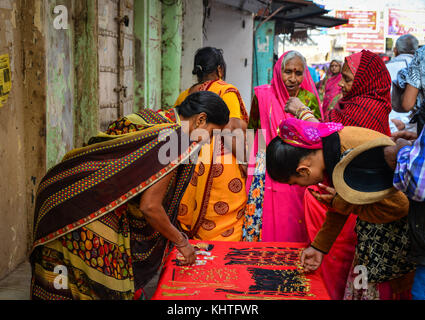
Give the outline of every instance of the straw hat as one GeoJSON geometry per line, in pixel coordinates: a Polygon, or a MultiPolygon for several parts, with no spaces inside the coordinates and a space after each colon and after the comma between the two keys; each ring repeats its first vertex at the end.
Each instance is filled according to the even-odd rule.
{"type": "Polygon", "coordinates": [[[346,201],[352,204],[360,205],[373,203],[382,200],[397,191],[393,186],[393,171],[387,164],[384,158],[383,147],[396,145],[389,137],[381,137],[370,141],[352,149],[347,150],[342,156],[342,158],[335,167],[333,172],[332,179],[336,192],[346,201]]]}

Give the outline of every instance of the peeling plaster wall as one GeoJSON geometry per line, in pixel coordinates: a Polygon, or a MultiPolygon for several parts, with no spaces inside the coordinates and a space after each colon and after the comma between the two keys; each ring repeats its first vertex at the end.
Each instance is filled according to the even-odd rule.
{"type": "Polygon", "coordinates": [[[181,67],[182,45],[182,3],[178,1],[170,4],[164,2],[162,5],[162,107],[172,107],[177,99],[180,92],[180,77],[181,67]]]}
{"type": "Polygon", "coordinates": [[[161,39],[162,27],[161,1],[140,0],[136,0],[134,6],[134,21],[135,55],[134,106],[135,111],[142,109],[147,106],[152,109],[157,110],[161,108],[161,39]]]}
{"type": "MultiPolygon", "coordinates": [[[[134,36],[135,58],[134,91],[134,112],[146,107],[155,110],[172,106],[180,93],[181,68],[182,60],[183,27],[182,23],[183,19],[183,1],[160,1],[138,0],[134,2],[134,36]]],[[[192,3],[198,8],[203,6],[201,1],[192,3]]],[[[187,19],[196,18],[187,16],[187,19]]]]}
{"type": "Polygon", "coordinates": [[[71,15],[73,11],[73,0],[44,0],[46,10],[44,19],[47,41],[48,45],[46,49],[47,81],[47,134],[46,138],[47,150],[47,169],[57,164],[67,152],[74,148],[74,123],[73,116],[74,94],[73,41],[73,24],[71,21],[71,15]],[[53,13],[54,8],[59,5],[64,5],[68,10],[68,29],[55,29],[53,22],[57,15],[53,13]]]}
{"type": "Polygon", "coordinates": [[[74,3],[74,48],[74,77],[75,81],[74,108],[74,146],[79,147],[88,142],[89,138],[97,134],[99,129],[99,115],[98,64],[98,21],[97,14],[98,0],[79,0],[74,3]]]}
{"type": "Polygon", "coordinates": [[[0,128],[0,175],[3,179],[0,188],[0,279],[10,273],[21,263],[27,259],[33,240],[33,224],[36,190],[47,169],[60,161],[64,154],[75,146],[80,147],[92,136],[98,132],[99,124],[98,116],[97,9],[97,0],[0,0],[0,55],[9,53],[11,65],[12,89],[8,100],[0,110],[0,114],[3,124],[0,128]],[[53,22],[57,15],[52,11],[56,5],[65,5],[68,10],[68,30],[55,30],[53,22]]]}
{"type": "Polygon", "coordinates": [[[0,186],[0,280],[26,259],[32,238],[32,229],[35,193],[36,187],[45,171],[45,120],[45,57],[42,19],[43,5],[41,0],[0,0],[0,54],[9,54],[11,63],[12,88],[8,100],[0,110],[0,117],[3,121],[0,131],[0,175],[2,179],[0,186]]]}

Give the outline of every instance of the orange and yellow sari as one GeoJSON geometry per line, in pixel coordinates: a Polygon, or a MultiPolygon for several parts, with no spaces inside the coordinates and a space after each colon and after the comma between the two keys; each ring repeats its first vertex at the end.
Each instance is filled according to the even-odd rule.
{"type": "MultiPolygon", "coordinates": [[[[183,231],[187,233],[190,238],[202,240],[240,241],[242,237],[242,228],[247,198],[245,190],[246,179],[240,169],[235,156],[220,143],[220,139],[214,137],[211,143],[203,146],[192,178],[181,201],[178,214],[178,220],[183,231]]],[[[248,117],[244,103],[237,88],[221,80],[203,82],[198,91],[211,91],[219,95],[226,103],[230,112],[230,118],[237,118],[248,122],[248,117]]],[[[190,88],[180,94],[175,104],[177,107],[189,94],[190,88]]]]}

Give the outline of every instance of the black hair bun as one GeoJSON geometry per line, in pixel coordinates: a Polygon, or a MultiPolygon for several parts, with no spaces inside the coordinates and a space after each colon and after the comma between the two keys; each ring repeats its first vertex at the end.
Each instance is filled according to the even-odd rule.
{"type": "Polygon", "coordinates": [[[194,75],[202,74],[203,70],[202,66],[200,65],[196,65],[193,70],[192,73],[194,75]]]}

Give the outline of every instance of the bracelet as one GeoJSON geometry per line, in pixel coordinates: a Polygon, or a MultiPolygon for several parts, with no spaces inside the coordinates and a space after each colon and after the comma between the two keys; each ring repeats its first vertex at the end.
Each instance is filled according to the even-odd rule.
{"type": "Polygon", "coordinates": [[[176,248],[181,248],[187,246],[188,242],[189,244],[189,239],[186,233],[181,232],[181,233],[184,237],[184,244],[178,244],[173,242],[173,244],[174,244],[176,248]]]}
{"type": "Polygon", "coordinates": [[[315,118],[313,114],[311,113],[305,115],[301,118],[299,119],[305,121],[306,121],[310,119],[315,118]]]}
{"type": "Polygon", "coordinates": [[[302,111],[297,114],[297,118],[300,119],[306,115],[306,114],[311,113],[311,110],[309,109],[303,109],[302,111]]]}
{"type": "Polygon", "coordinates": [[[300,114],[307,111],[311,112],[310,108],[306,106],[304,106],[298,110],[295,115],[295,117],[299,119],[300,118],[300,114]]]}
{"type": "Polygon", "coordinates": [[[300,116],[297,118],[301,120],[306,120],[314,117],[313,113],[309,110],[303,110],[305,111],[301,112],[300,116]]]}

